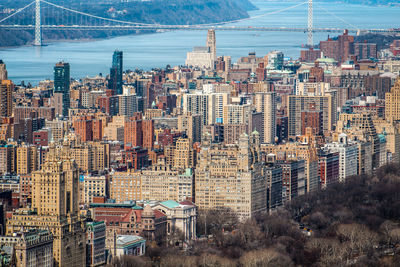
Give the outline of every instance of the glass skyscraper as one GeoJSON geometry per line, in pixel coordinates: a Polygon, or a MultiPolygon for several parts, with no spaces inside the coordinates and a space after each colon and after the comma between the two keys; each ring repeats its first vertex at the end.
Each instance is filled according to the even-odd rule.
{"type": "Polygon", "coordinates": [[[114,90],[114,94],[115,94],[119,95],[123,93],[123,89],[122,87],[123,83],[122,79],[123,67],[123,53],[122,51],[118,51],[116,50],[113,55],[112,66],[110,70],[109,90],[110,89],[114,90]]]}
{"type": "Polygon", "coordinates": [[[54,93],[62,93],[62,100],[63,104],[62,113],[64,117],[68,117],[68,112],[70,105],[70,67],[69,63],[60,62],[55,65],[54,70],[54,93]]]}

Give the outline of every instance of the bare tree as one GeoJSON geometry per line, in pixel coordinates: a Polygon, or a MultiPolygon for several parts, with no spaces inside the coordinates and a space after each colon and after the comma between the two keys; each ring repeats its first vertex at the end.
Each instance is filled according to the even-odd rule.
{"type": "Polygon", "coordinates": [[[360,254],[365,253],[369,249],[373,248],[373,246],[377,244],[378,239],[378,235],[370,230],[364,225],[356,224],[342,224],[337,227],[337,234],[342,238],[344,242],[347,242],[351,250],[351,254],[360,254]]]}
{"type": "Polygon", "coordinates": [[[259,267],[263,266],[267,267],[272,266],[270,267],[281,266],[292,266],[293,264],[288,257],[283,255],[279,253],[273,249],[265,249],[261,250],[251,251],[243,255],[240,259],[240,266],[245,267],[259,267]]]}

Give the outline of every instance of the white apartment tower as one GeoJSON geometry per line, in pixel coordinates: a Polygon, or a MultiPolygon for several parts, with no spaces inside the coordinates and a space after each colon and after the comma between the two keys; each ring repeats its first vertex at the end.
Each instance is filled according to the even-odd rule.
{"type": "Polygon", "coordinates": [[[276,92],[261,92],[255,94],[254,98],[254,102],[253,104],[257,111],[262,113],[262,126],[261,139],[263,143],[269,143],[271,144],[275,142],[276,132],[276,92]]]}

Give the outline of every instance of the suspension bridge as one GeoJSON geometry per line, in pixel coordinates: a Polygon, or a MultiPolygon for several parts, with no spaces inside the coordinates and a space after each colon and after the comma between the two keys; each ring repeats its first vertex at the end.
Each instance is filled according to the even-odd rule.
{"type": "MultiPolygon", "coordinates": [[[[45,0],[34,0],[33,2],[0,19],[0,29],[14,30],[18,29],[23,30],[33,30],[35,34],[34,46],[42,46],[42,34],[43,30],[112,30],[141,31],[172,30],[206,30],[211,28],[224,31],[273,31],[302,32],[307,33],[307,46],[313,47],[313,33],[320,32],[337,33],[341,33],[346,29],[342,28],[322,28],[314,27],[313,19],[314,5],[313,0],[308,0],[290,7],[243,19],[217,23],[190,25],[172,25],[152,24],[126,21],[98,16],[75,10],[49,2],[45,0]],[[238,26],[229,26],[228,24],[254,19],[265,16],[277,14],[293,9],[299,8],[301,6],[307,6],[308,10],[307,27],[268,27],[238,26]],[[49,17],[42,14],[51,14],[49,17]]],[[[395,34],[400,33],[400,29],[360,29],[333,14],[330,14],[350,26],[349,31],[357,34],[364,33],[391,33],[395,34]]],[[[328,13],[330,11],[324,10],[328,13]]]]}

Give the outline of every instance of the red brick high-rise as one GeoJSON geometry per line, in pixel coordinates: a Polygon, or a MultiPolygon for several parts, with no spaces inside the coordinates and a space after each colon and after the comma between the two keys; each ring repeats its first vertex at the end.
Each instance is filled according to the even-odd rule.
{"type": "Polygon", "coordinates": [[[348,60],[350,60],[352,55],[354,55],[354,36],[348,34],[348,30],[345,30],[344,34],[343,35],[339,35],[337,40],[334,40],[328,37],[328,41],[321,41],[320,44],[320,49],[323,54],[324,57],[333,58],[340,63],[342,63],[348,60]]]}
{"type": "Polygon", "coordinates": [[[324,69],[320,67],[319,68],[319,64],[316,60],[315,65],[315,66],[310,69],[309,81],[315,83],[324,82],[324,69]]]}
{"type": "Polygon", "coordinates": [[[141,146],[143,146],[143,135],[142,122],[142,118],[141,113],[137,113],[132,117],[128,119],[125,123],[124,132],[124,141],[125,149],[130,148],[141,146]]]}
{"type": "Polygon", "coordinates": [[[267,69],[266,71],[265,66],[263,62],[259,63],[257,68],[256,70],[257,80],[260,81],[264,81],[267,77],[267,69]]]}
{"type": "Polygon", "coordinates": [[[348,34],[348,30],[345,30],[344,34],[343,35],[339,35],[338,39],[339,45],[339,59],[338,61],[342,63],[350,59],[352,57],[350,56],[354,54],[354,36],[352,36],[348,34]]]}
{"type": "Polygon", "coordinates": [[[339,55],[339,42],[328,37],[328,40],[320,42],[320,48],[323,57],[332,58],[336,60],[337,61],[339,61],[340,56],[339,55]]]}
{"type": "Polygon", "coordinates": [[[150,152],[153,148],[154,142],[154,133],[155,135],[154,126],[154,120],[144,120],[142,124],[143,138],[143,147],[148,149],[150,152]]]}
{"type": "Polygon", "coordinates": [[[367,43],[366,41],[363,43],[355,43],[354,46],[354,54],[357,58],[357,60],[360,60],[373,58],[377,58],[377,44],[373,43],[367,43]]]}
{"type": "Polygon", "coordinates": [[[321,50],[315,50],[312,48],[308,49],[310,50],[302,50],[301,53],[300,60],[303,62],[314,62],[318,59],[321,58],[321,50]]]}
{"type": "Polygon", "coordinates": [[[96,119],[92,121],[92,133],[93,141],[98,141],[102,140],[103,134],[103,121],[100,119],[96,119]]]}
{"type": "Polygon", "coordinates": [[[89,117],[83,116],[73,121],[73,126],[75,130],[76,135],[79,137],[82,142],[93,141],[93,140],[92,119],[89,117]]]}
{"type": "Polygon", "coordinates": [[[301,134],[304,135],[306,134],[306,130],[307,128],[311,128],[314,135],[321,135],[323,132],[323,116],[322,111],[304,111],[302,112],[301,113],[301,134]]]}

